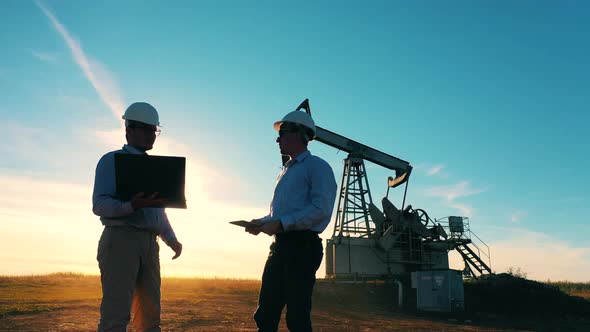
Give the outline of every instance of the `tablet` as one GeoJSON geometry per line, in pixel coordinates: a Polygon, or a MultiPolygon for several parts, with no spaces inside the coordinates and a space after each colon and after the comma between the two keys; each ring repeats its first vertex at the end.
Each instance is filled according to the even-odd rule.
{"type": "Polygon", "coordinates": [[[235,225],[243,227],[253,226],[253,223],[249,221],[241,220],[237,220],[239,221],[231,221],[228,223],[235,225]]]}

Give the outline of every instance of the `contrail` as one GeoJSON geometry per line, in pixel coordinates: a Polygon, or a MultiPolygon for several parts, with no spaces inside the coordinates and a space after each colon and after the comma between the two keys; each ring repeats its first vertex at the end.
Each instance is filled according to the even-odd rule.
{"type": "Polygon", "coordinates": [[[79,66],[88,80],[92,85],[102,100],[110,109],[115,116],[120,119],[125,105],[120,96],[116,83],[109,72],[105,68],[95,61],[92,61],[87,57],[79,43],[73,39],[71,35],[51,11],[46,8],[40,1],[35,1],[37,5],[49,19],[55,29],[60,33],[70,50],[76,62],[79,66]]]}

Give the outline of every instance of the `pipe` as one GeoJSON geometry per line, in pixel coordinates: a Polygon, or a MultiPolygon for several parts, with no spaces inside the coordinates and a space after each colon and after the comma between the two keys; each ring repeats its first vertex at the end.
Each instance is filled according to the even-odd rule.
{"type": "Polygon", "coordinates": [[[402,284],[399,280],[395,279],[394,280],[398,286],[398,307],[401,308],[402,308],[403,300],[403,288],[402,284]]]}

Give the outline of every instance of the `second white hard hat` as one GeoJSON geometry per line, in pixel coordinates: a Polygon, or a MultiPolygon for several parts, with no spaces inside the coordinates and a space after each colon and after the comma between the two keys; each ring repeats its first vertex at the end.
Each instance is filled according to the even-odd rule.
{"type": "Polygon", "coordinates": [[[315,137],[316,133],[316,127],[314,122],[310,115],[302,111],[292,111],[284,116],[281,120],[274,123],[274,129],[278,131],[283,123],[287,122],[301,125],[309,129],[313,132],[313,137],[310,138],[315,137]]]}
{"type": "Polygon", "coordinates": [[[160,125],[159,121],[159,117],[157,111],[153,106],[148,103],[144,102],[135,102],[128,107],[122,117],[122,119],[136,121],[144,123],[149,125],[158,126],[160,125]]]}

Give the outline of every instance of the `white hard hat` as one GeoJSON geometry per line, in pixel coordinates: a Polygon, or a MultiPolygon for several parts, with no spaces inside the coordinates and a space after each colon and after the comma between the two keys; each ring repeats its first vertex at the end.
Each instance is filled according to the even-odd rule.
{"type": "Polygon", "coordinates": [[[283,119],[274,123],[274,129],[278,131],[283,123],[287,122],[301,125],[309,129],[313,132],[313,136],[311,138],[315,137],[316,133],[316,127],[314,122],[310,115],[302,111],[292,111],[283,117],[283,119]]]}
{"type": "Polygon", "coordinates": [[[142,102],[135,102],[128,107],[121,119],[136,121],[144,123],[149,125],[160,126],[158,113],[154,107],[148,103],[142,102]]]}

